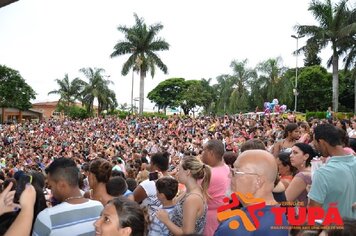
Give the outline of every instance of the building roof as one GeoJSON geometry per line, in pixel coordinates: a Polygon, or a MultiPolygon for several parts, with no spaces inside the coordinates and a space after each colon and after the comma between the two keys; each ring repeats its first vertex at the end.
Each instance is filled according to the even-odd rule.
{"type": "Polygon", "coordinates": [[[43,112],[32,108],[31,108],[27,110],[35,113],[43,114],[43,112]]]}
{"type": "Polygon", "coordinates": [[[59,101],[52,101],[50,102],[46,102],[32,103],[33,106],[57,106],[58,102],[59,101]]]}

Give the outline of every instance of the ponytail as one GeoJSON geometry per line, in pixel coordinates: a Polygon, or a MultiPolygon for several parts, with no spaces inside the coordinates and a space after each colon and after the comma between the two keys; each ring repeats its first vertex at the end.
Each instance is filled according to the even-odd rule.
{"type": "Polygon", "coordinates": [[[203,195],[204,195],[205,199],[211,199],[211,197],[208,193],[209,183],[210,185],[211,174],[211,170],[210,166],[203,164],[204,177],[202,183],[201,183],[203,195]]]}

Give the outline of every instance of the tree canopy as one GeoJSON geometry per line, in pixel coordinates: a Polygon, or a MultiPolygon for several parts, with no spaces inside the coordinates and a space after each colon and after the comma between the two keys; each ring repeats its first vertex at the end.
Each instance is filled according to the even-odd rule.
{"type": "Polygon", "coordinates": [[[36,94],[30,85],[28,85],[22,77],[19,72],[4,65],[0,65],[0,107],[10,107],[17,108],[22,110],[26,110],[32,107],[30,100],[36,98],[36,94]]]}
{"type": "Polygon", "coordinates": [[[209,84],[209,82],[205,80],[187,80],[187,81],[182,78],[173,78],[163,81],[157,85],[153,90],[149,92],[148,97],[151,101],[155,102],[159,109],[164,109],[164,111],[167,107],[174,108],[180,107],[184,110],[184,114],[188,114],[192,111],[194,114],[196,107],[209,107],[208,103],[212,101],[213,96],[213,90],[209,84]]]}

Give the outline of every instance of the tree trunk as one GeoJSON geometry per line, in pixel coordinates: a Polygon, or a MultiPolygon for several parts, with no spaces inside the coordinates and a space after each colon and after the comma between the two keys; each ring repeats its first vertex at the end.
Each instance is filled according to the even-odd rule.
{"type": "Polygon", "coordinates": [[[143,71],[141,69],[140,72],[140,84],[139,101],[139,115],[142,115],[143,114],[144,102],[144,81],[145,75],[143,71]]]}
{"type": "Polygon", "coordinates": [[[332,74],[333,72],[332,79],[332,98],[333,110],[334,112],[338,112],[338,97],[339,93],[338,88],[339,90],[338,70],[338,56],[335,49],[334,51],[332,61],[332,68],[333,66],[332,74]]]}
{"type": "Polygon", "coordinates": [[[17,123],[24,123],[22,122],[23,114],[22,116],[22,111],[23,110],[19,109],[19,122],[17,123]]]}
{"type": "Polygon", "coordinates": [[[2,120],[1,118],[2,123],[5,123],[5,109],[6,108],[2,107],[2,120]]]}

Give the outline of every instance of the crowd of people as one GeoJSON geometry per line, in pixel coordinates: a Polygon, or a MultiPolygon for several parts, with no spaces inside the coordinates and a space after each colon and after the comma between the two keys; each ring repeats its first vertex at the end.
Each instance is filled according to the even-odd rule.
{"type": "MultiPolygon", "coordinates": [[[[214,117],[182,118],[175,115],[167,119],[154,117],[150,118],[130,116],[125,119],[111,117],[80,120],[53,120],[0,125],[0,235],[7,235],[156,235],[320,235],[336,235],[341,232],[356,232],[356,120],[313,119],[306,121],[296,121],[293,115],[284,118],[278,115],[259,117],[230,116],[214,117]],[[276,217],[273,213],[273,207],[293,206],[298,215],[298,206],[322,207],[326,213],[332,203],[337,203],[337,209],[344,223],[343,229],[298,230],[297,226],[290,225],[287,215],[283,215],[279,227],[275,229],[276,217]],[[265,205],[256,221],[250,210],[262,201],[265,205]],[[223,217],[219,209],[228,203],[227,196],[234,205],[223,217]],[[233,192],[238,194],[237,205],[233,192]],[[249,194],[260,201],[252,201],[249,194]]],[[[323,215],[314,224],[322,224],[323,215]]]]}

